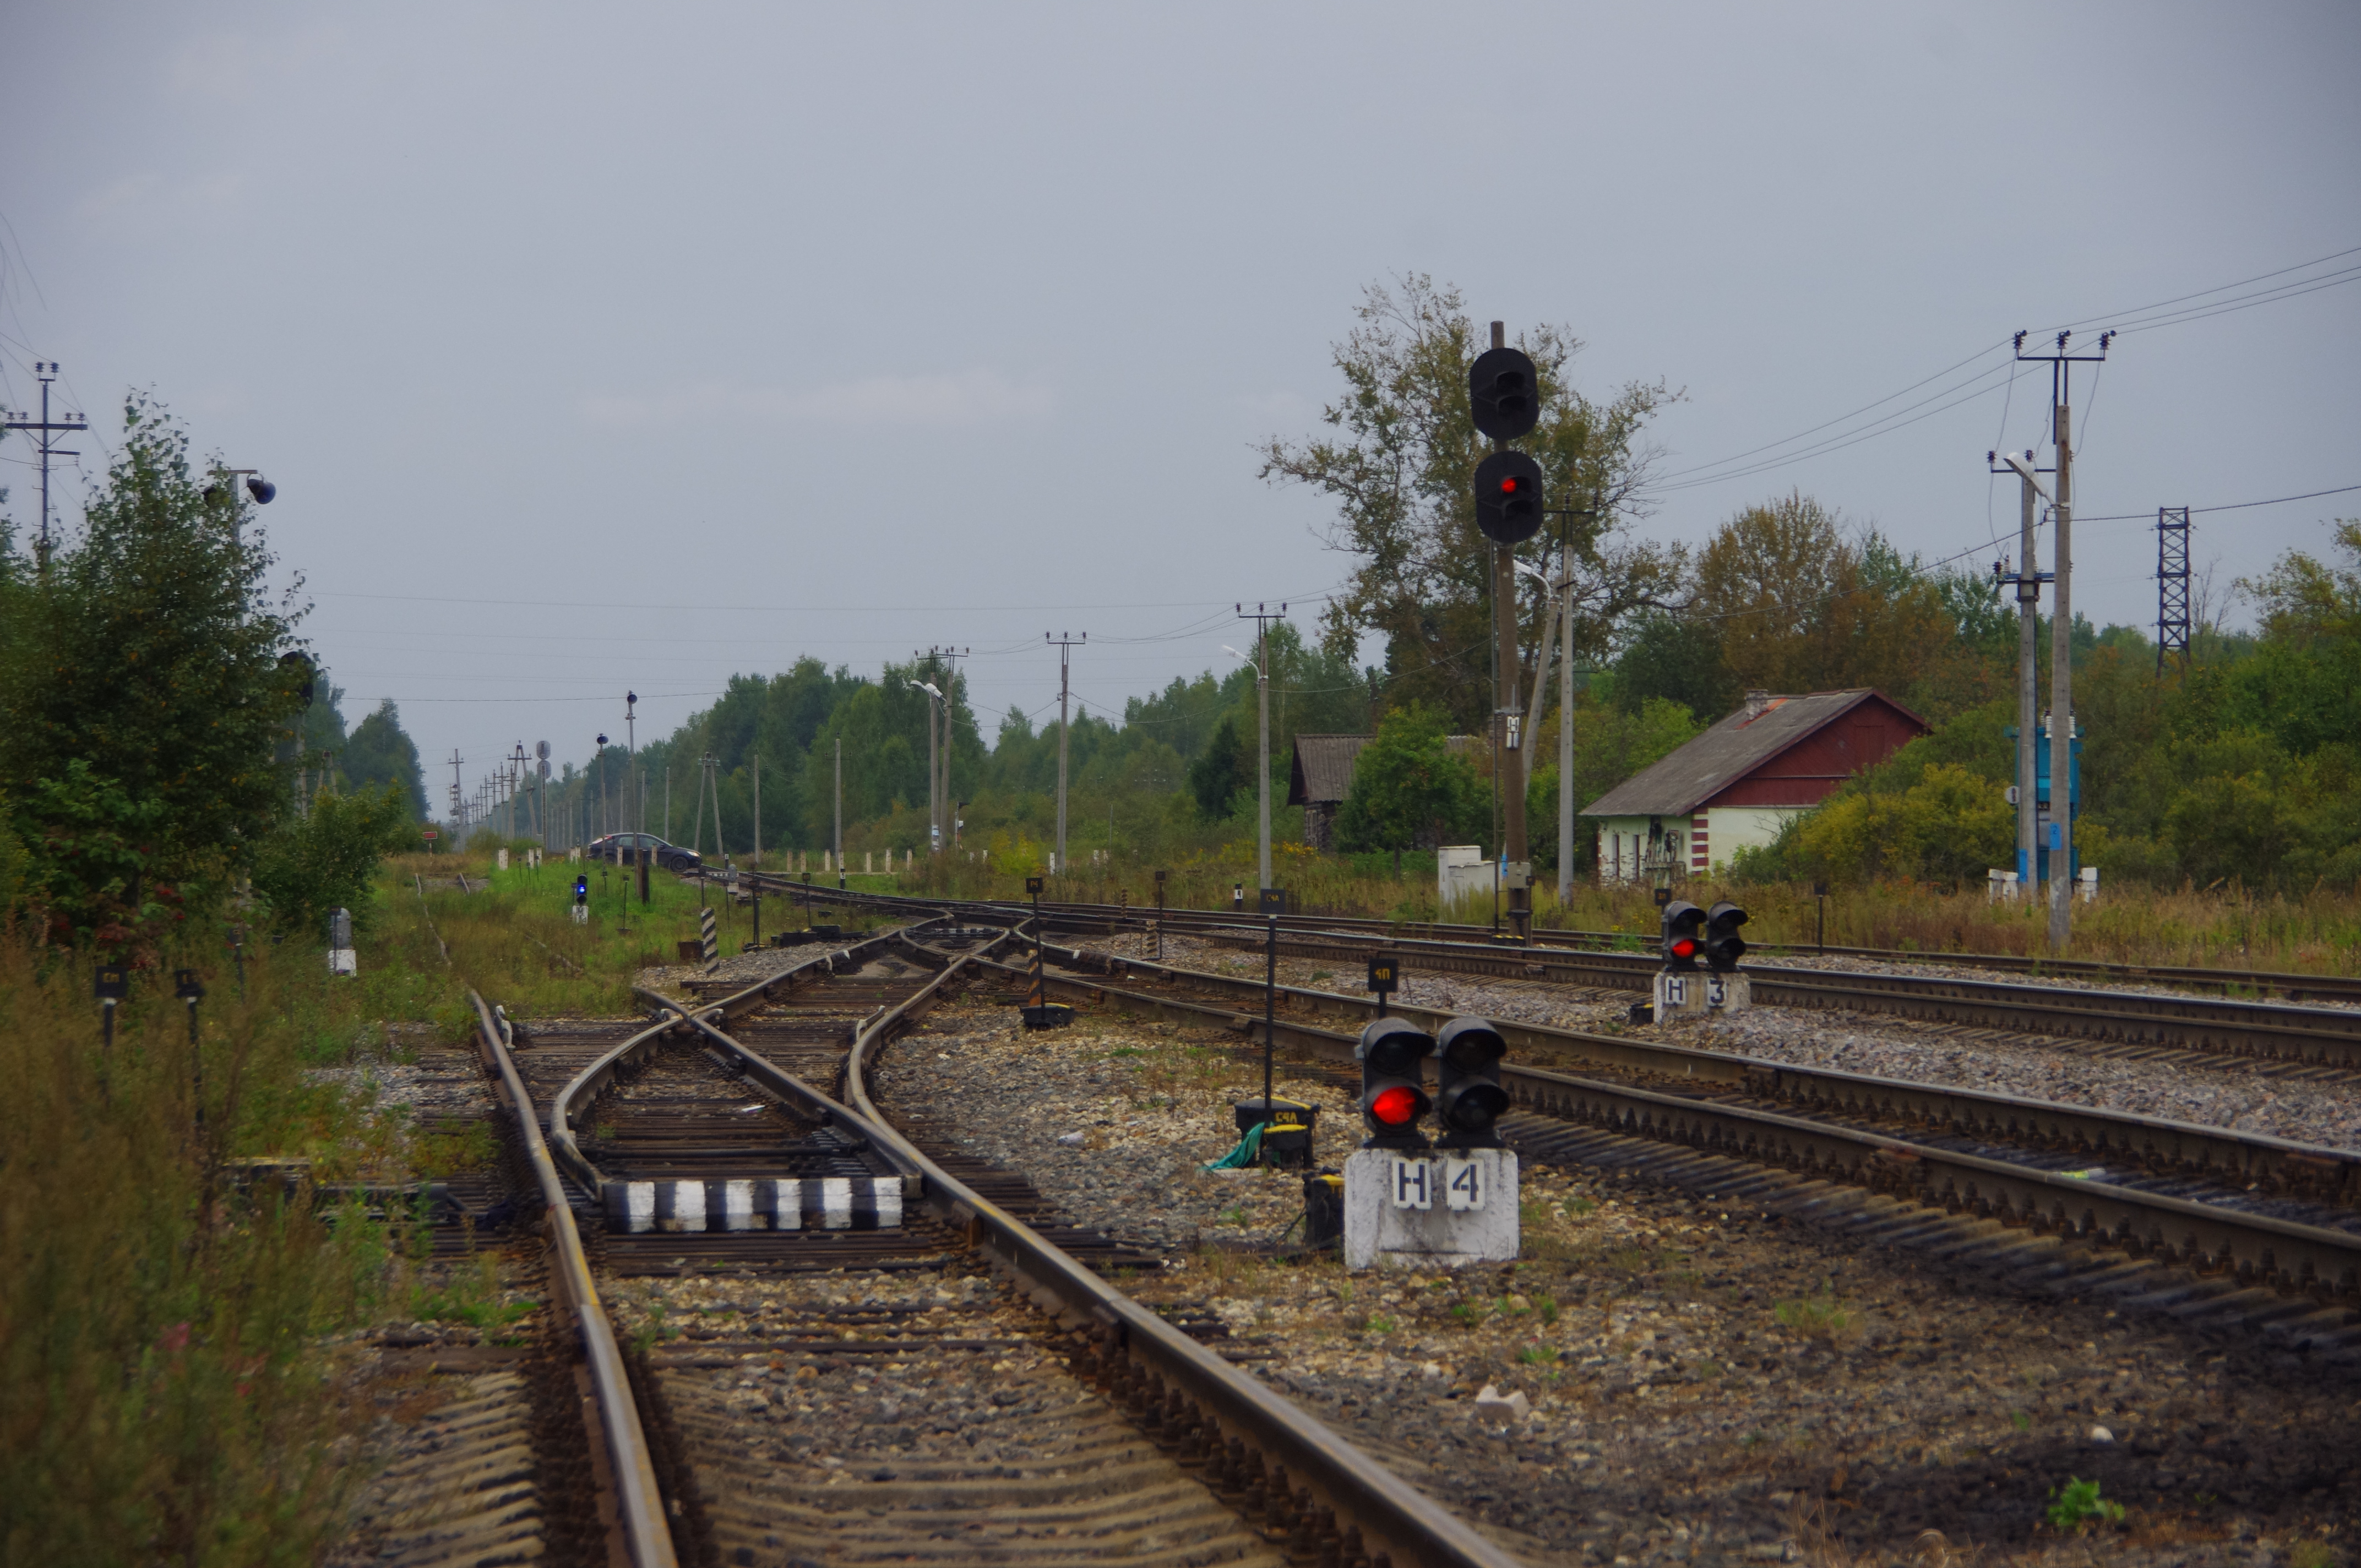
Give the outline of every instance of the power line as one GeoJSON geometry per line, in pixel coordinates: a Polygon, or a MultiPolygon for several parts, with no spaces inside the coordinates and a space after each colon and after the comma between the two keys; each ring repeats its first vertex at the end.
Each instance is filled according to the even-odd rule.
{"type": "MultiPolygon", "coordinates": [[[[2286,497],[2187,509],[2191,512],[2200,514],[2276,505],[2361,490],[2361,483],[2286,497]]],[[[2147,521],[2154,514],[2143,512],[2133,514],[2114,514],[2077,518],[2081,521],[2147,521]]]]}
{"type": "MultiPolygon", "coordinates": [[[[1788,436],[1715,461],[1670,471],[1658,481],[1637,486],[1635,494],[1657,495],[1744,477],[1818,456],[1898,429],[1988,393],[1992,388],[1969,390],[1999,368],[1986,369],[1854,429],[1843,429],[1796,452],[1780,452],[1821,433],[1840,427],[1928,386],[1942,382],[2004,346],[1995,343],[1869,404],[1788,436]]],[[[2361,280],[2361,263],[2350,264],[2331,273],[2297,278],[2242,295],[2229,292],[2256,283],[2304,272],[2361,253],[2356,246],[2308,261],[2127,310],[2085,317],[2070,324],[2075,327],[2102,321],[2116,323],[2120,332],[2144,331],[2270,303],[2361,280]]]]}

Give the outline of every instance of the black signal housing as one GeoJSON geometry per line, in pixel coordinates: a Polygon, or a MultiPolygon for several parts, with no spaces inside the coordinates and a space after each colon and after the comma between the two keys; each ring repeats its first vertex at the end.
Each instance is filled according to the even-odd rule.
{"type": "Polygon", "coordinates": [[[1440,1147],[1454,1149],[1502,1146],[1496,1124],[1510,1105],[1510,1096],[1501,1084],[1499,1065],[1507,1048],[1505,1040],[1488,1021],[1473,1017],[1454,1019],[1436,1036],[1438,1080],[1436,1104],[1440,1147]]]}
{"type": "Polygon", "coordinates": [[[1543,471],[1536,461],[1524,453],[1500,450],[1485,458],[1477,468],[1473,484],[1477,523],[1481,533],[1497,543],[1513,544],[1533,537],[1543,522],[1544,486],[1543,471]]]}
{"type": "Polygon", "coordinates": [[[1360,1066],[1362,1088],[1360,1105],[1369,1134],[1362,1146],[1370,1148],[1423,1149],[1429,1145],[1419,1124],[1433,1105],[1422,1083],[1422,1062],[1435,1050],[1435,1040],[1409,1021],[1396,1017],[1375,1020],[1365,1028],[1354,1052],[1360,1066]]]}
{"type": "Polygon", "coordinates": [[[1689,901],[1675,900],[1666,905],[1663,912],[1662,946],[1664,971],[1674,973],[1697,972],[1705,944],[1702,932],[1707,917],[1706,912],[1689,901]]]}
{"type": "Polygon", "coordinates": [[[1714,905],[1708,913],[1704,948],[1708,962],[1714,973],[1735,973],[1748,947],[1738,929],[1749,921],[1747,912],[1730,901],[1721,901],[1714,905]]]}

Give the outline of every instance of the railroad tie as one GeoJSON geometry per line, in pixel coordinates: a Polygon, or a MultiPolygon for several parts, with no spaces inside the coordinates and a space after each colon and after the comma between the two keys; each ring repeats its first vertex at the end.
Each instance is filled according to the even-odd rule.
{"type": "Polygon", "coordinates": [[[895,1229],[903,1223],[904,1180],[901,1177],[857,1177],[721,1179],[604,1182],[599,1191],[609,1230],[619,1233],[895,1229]]]}

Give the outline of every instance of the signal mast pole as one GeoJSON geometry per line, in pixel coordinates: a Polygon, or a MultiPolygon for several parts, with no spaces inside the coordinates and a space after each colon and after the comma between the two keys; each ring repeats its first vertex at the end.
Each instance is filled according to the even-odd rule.
{"type": "MultiPolygon", "coordinates": [[[[1521,733],[1521,714],[1506,706],[1514,702],[1521,683],[1513,546],[1496,543],[1491,550],[1496,649],[1493,771],[1502,796],[1504,839],[1501,854],[1506,866],[1522,865],[1529,861],[1525,791],[1510,783],[1521,778],[1521,771],[1510,765],[1523,739],[1521,733]]],[[[1530,886],[1506,887],[1506,910],[1517,940],[1528,939],[1531,916],[1530,886]]],[[[1490,347],[1505,348],[1505,323],[1490,323],[1490,347]]],[[[1494,440],[1494,452],[1505,450],[1506,442],[1494,440]]]]}

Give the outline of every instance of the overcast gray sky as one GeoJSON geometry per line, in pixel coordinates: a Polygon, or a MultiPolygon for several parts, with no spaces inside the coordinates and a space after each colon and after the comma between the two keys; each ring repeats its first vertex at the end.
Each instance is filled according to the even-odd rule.
{"type": "MultiPolygon", "coordinates": [[[[1648,529],[1697,542],[1740,506],[1796,486],[1927,555],[1986,561],[2015,510],[1982,455],[2039,439],[2047,375],[1966,383],[2012,330],[2085,323],[2361,247],[2361,9],[2351,5],[1901,6],[9,6],[0,17],[1,403],[27,405],[34,356],[54,357],[93,422],[82,474],[101,474],[126,388],[153,388],[212,451],[280,485],[264,521],[317,603],[306,627],[359,714],[391,695],[429,762],[544,739],[578,759],[635,686],[657,734],[707,701],[731,671],[774,671],[805,652],[868,673],[929,642],[972,646],[978,706],[1054,709],[1057,663],[1041,633],[1089,630],[1076,688],[1102,708],[1224,660],[1234,599],[1314,604],[1349,565],[1320,545],[1321,503],[1257,482],[1253,442],[1312,433],[1361,288],[1408,270],[1459,285],[1477,319],[1565,322],[1588,343],[1576,375],[1594,396],[1659,376],[1688,393],[1655,427],[1668,475],[1796,435],[1968,359],[1965,370],[1882,407],[1911,423],[1777,468],[1662,490],[1648,529]]],[[[2361,287],[2334,287],[2122,337],[2095,390],[2081,389],[2080,514],[2146,513],[2361,484],[2361,287]]],[[[2195,555],[2247,574],[2361,510],[2360,494],[2198,517],[2195,555]]],[[[2099,620],[2153,621],[2154,530],[2133,520],[2078,530],[2078,605],[2099,620]]],[[[0,442],[14,516],[31,521],[24,437],[0,442]]],[[[2213,300],[2361,263],[2356,255],[2213,300]]]]}

